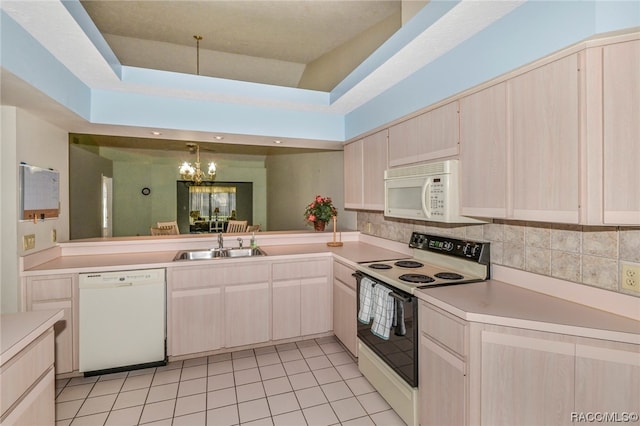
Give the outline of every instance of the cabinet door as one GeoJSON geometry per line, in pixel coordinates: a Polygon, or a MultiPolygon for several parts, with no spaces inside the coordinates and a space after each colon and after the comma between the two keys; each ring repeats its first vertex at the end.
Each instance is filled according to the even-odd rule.
{"type": "Polygon", "coordinates": [[[467,424],[467,391],[466,366],[465,362],[426,336],[421,334],[419,352],[419,377],[420,425],[425,426],[431,425],[438,426],[443,425],[459,426],[467,424]]]}
{"type": "Polygon", "coordinates": [[[327,332],[332,330],[332,305],[331,288],[328,276],[320,276],[322,277],[307,278],[300,280],[300,290],[301,298],[300,309],[301,315],[301,333],[303,336],[327,332]]]}
{"type": "Polygon", "coordinates": [[[222,330],[224,326],[222,287],[210,287],[194,289],[172,291],[171,296],[171,311],[169,328],[170,355],[175,356],[203,352],[218,349],[224,346],[222,330]]]}
{"type": "Polygon", "coordinates": [[[63,310],[64,314],[63,319],[59,321],[54,325],[55,341],[55,374],[67,373],[73,371],[73,363],[74,357],[73,344],[74,340],[73,331],[73,312],[71,300],[47,301],[32,302],[31,311],[48,310],[63,310]]]}
{"type": "Polygon", "coordinates": [[[225,287],[225,337],[226,347],[240,346],[264,342],[270,340],[270,310],[271,306],[269,282],[250,284],[238,284],[225,287]]]}
{"type": "Polygon", "coordinates": [[[465,215],[498,218],[507,218],[507,118],[506,83],[501,83],[460,99],[460,179],[461,193],[460,204],[461,214],[465,215]]]}
{"type": "Polygon", "coordinates": [[[344,190],[345,208],[361,208],[363,203],[363,193],[362,189],[363,177],[363,141],[359,140],[344,146],[344,190]]]}
{"type": "Polygon", "coordinates": [[[357,309],[356,292],[345,284],[334,278],[333,285],[333,327],[335,335],[351,353],[357,356],[357,309]]]}
{"type": "Polygon", "coordinates": [[[367,210],[384,211],[384,173],[387,167],[387,129],[367,137],[363,141],[362,152],[363,157],[362,184],[363,199],[362,208],[367,210]]]}
{"type": "Polygon", "coordinates": [[[289,280],[287,281],[281,281],[273,282],[272,287],[272,319],[273,323],[272,330],[272,338],[275,340],[301,336],[300,320],[301,316],[300,307],[300,280],[289,280]]]}
{"type": "Polygon", "coordinates": [[[603,125],[604,147],[604,223],[609,224],[640,224],[640,187],[639,183],[640,146],[640,39],[603,47],[603,125]]]}
{"type": "Polygon", "coordinates": [[[570,414],[574,409],[574,384],[575,344],[560,340],[562,336],[546,337],[545,333],[528,333],[524,331],[495,327],[496,331],[482,330],[481,335],[481,423],[487,425],[572,425],[570,414]]]}
{"type": "Polygon", "coordinates": [[[74,276],[66,275],[64,276],[56,276],[34,277],[27,279],[26,292],[26,307],[28,311],[59,309],[64,311],[64,318],[54,325],[55,339],[55,352],[56,356],[55,369],[55,374],[68,373],[74,370],[74,362],[78,360],[77,345],[77,337],[75,333],[73,301],[74,276]]]}
{"type": "Polygon", "coordinates": [[[459,130],[458,103],[455,101],[389,127],[389,166],[397,166],[454,156],[458,154],[459,130]]]}
{"type": "Polygon", "coordinates": [[[634,345],[625,345],[601,341],[596,344],[576,344],[576,412],[627,413],[640,413],[640,398],[638,394],[640,390],[640,346],[634,345]]]}
{"type": "Polygon", "coordinates": [[[511,109],[512,141],[513,219],[575,223],[579,222],[579,164],[580,160],[579,141],[579,94],[578,55],[574,54],[519,75],[508,82],[511,109]]]}

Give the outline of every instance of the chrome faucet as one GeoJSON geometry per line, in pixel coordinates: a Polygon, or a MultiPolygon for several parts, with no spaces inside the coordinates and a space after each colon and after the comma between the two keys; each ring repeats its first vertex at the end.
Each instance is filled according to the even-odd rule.
{"type": "Polygon", "coordinates": [[[221,231],[219,234],[218,232],[218,248],[222,249],[224,245],[223,235],[221,231]]]}
{"type": "Polygon", "coordinates": [[[237,238],[237,239],[239,243],[239,248],[243,248],[243,239],[240,237],[237,238]]]}

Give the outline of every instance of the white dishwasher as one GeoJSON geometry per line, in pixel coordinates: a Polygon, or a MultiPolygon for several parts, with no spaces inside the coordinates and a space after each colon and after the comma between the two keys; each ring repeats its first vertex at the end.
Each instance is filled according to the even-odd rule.
{"type": "Polygon", "coordinates": [[[166,290],[165,269],[150,269],[144,270],[79,274],[79,371],[87,376],[161,365],[166,364],[166,290]]]}

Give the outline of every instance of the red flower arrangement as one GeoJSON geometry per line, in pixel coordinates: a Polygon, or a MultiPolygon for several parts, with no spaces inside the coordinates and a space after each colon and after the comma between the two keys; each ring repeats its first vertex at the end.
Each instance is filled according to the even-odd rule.
{"type": "Polygon", "coordinates": [[[333,205],[330,197],[324,197],[317,195],[314,201],[309,204],[306,208],[304,214],[305,220],[311,223],[316,223],[314,222],[321,221],[328,222],[333,216],[337,216],[337,210],[333,205]]]}

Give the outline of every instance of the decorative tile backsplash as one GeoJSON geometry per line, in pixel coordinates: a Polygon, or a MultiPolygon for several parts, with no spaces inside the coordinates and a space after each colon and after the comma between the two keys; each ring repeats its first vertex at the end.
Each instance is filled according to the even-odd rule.
{"type": "Polygon", "coordinates": [[[462,239],[481,240],[491,242],[491,259],[492,263],[627,294],[638,297],[638,294],[621,289],[620,285],[621,261],[640,262],[640,227],[603,227],[500,220],[494,220],[493,223],[468,225],[446,224],[387,218],[378,212],[359,211],[357,215],[357,225],[360,232],[396,241],[407,242],[414,231],[449,236],[462,239]]]}

